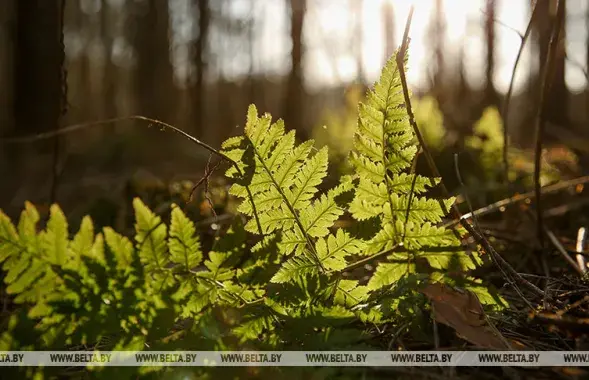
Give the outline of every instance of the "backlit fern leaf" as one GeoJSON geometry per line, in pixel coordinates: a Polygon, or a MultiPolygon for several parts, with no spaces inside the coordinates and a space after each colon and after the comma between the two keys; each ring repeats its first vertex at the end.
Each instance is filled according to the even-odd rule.
{"type": "Polygon", "coordinates": [[[279,248],[283,256],[293,253],[303,256],[289,259],[273,279],[277,281],[287,281],[298,277],[302,274],[318,273],[326,269],[317,253],[316,243],[314,239],[323,237],[329,234],[329,230],[344,211],[335,201],[336,196],[345,191],[352,190],[350,185],[346,188],[340,186],[318,196],[318,188],[327,174],[328,158],[327,148],[322,149],[312,155],[313,140],[309,140],[299,145],[294,145],[294,132],[285,133],[282,121],[272,123],[269,114],[259,117],[255,106],[250,106],[245,128],[245,138],[239,146],[236,139],[224,146],[229,148],[225,154],[231,155],[233,150],[245,151],[252,150],[254,157],[247,169],[252,173],[250,182],[233,184],[231,193],[244,199],[237,210],[251,217],[245,227],[247,231],[257,233],[258,220],[264,235],[280,233],[279,248]],[[244,186],[248,186],[253,196],[257,213],[257,220],[253,215],[254,210],[244,186]]]}
{"type": "Polygon", "coordinates": [[[376,218],[380,220],[381,228],[367,244],[366,255],[390,252],[388,259],[394,261],[379,264],[368,285],[371,290],[393,284],[401,278],[415,270],[414,256],[423,255],[433,268],[448,269],[451,253],[457,258],[462,269],[472,269],[475,265],[460,247],[460,242],[452,231],[431,224],[440,222],[455,199],[439,200],[421,196],[430,186],[438,184],[441,179],[418,176],[409,172],[417,152],[414,133],[408,119],[396,55],[393,55],[385,65],[380,78],[359,107],[358,127],[355,137],[355,148],[350,157],[359,181],[348,210],[354,218],[361,221],[376,218]],[[434,253],[427,251],[432,247],[439,249],[434,253]],[[400,248],[408,252],[392,253],[400,248]],[[443,252],[446,246],[450,252],[443,252]]]}
{"type": "Polygon", "coordinates": [[[194,223],[189,219],[186,216],[178,206],[174,205],[171,215],[170,232],[168,243],[171,261],[180,266],[184,271],[188,271],[201,263],[202,259],[202,254],[200,248],[200,242],[196,234],[194,223]]]}

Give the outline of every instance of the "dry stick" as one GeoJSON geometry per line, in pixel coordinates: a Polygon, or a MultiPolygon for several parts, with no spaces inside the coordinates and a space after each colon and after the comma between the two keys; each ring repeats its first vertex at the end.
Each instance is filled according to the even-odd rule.
{"type": "MultiPolygon", "coordinates": [[[[412,126],[417,137],[429,167],[435,177],[442,178],[431,155],[417,126],[412,109],[410,100],[408,87],[404,70],[404,61],[408,44],[408,35],[415,6],[411,6],[405,28],[402,45],[396,59],[399,70],[401,83],[407,111],[410,123],[412,126]]],[[[526,280],[494,250],[490,243],[470,226],[462,216],[456,205],[452,204],[452,210],[456,217],[469,233],[478,240],[483,247],[488,252],[504,267],[510,272],[519,283],[526,286],[531,290],[538,295],[544,296],[544,292],[536,286],[526,280]]],[[[446,198],[450,197],[447,189],[442,181],[440,181],[440,187],[446,198]]],[[[447,214],[448,210],[444,204],[440,202],[442,210],[447,214]]]]}
{"type": "MultiPolygon", "coordinates": [[[[418,140],[421,150],[425,157],[434,177],[442,179],[432,156],[418,127],[413,113],[405,72],[404,62],[406,58],[406,54],[410,37],[408,36],[414,11],[414,7],[412,4],[407,18],[401,48],[397,54],[396,61],[400,77],[406,107],[406,111],[408,115],[410,124],[418,140]]],[[[449,193],[443,182],[440,179],[440,186],[446,198],[450,198],[449,193]]],[[[452,210],[457,218],[461,218],[461,214],[457,207],[454,204],[452,210]]],[[[443,201],[441,199],[439,203],[444,214],[448,214],[448,211],[443,201]]],[[[459,240],[461,240],[460,234],[453,228],[454,233],[459,240]]]]}
{"type": "MultiPolygon", "coordinates": [[[[54,131],[42,133],[30,136],[7,138],[0,139],[0,144],[24,143],[33,142],[73,132],[87,128],[124,121],[135,120],[146,121],[150,124],[158,125],[164,129],[168,128],[199,146],[220,157],[230,163],[236,170],[240,177],[244,175],[239,166],[235,161],[221,152],[184,131],[170,124],[154,119],[138,115],[132,115],[132,116],[113,118],[100,121],[76,124],[54,131]]],[[[245,186],[249,196],[257,226],[259,231],[262,236],[264,235],[261,226],[255,204],[249,186],[245,186]]]]}
{"type": "MultiPolygon", "coordinates": [[[[583,276],[584,272],[582,270],[575,261],[569,254],[562,244],[553,232],[549,228],[544,225],[544,232],[552,243],[556,249],[563,257],[579,274],[579,275],[583,276]]],[[[534,217],[531,215],[532,219],[534,217]]]]}
{"type": "Polygon", "coordinates": [[[404,243],[406,236],[407,228],[407,224],[408,224],[411,205],[412,199],[414,192],[418,175],[416,174],[416,170],[417,162],[419,155],[421,152],[421,148],[415,156],[409,173],[413,174],[413,177],[409,194],[407,206],[405,214],[405,221],[402,238],[401,242],[404,243]]]}
{"type": "MultiPolygon", "coordinates": [[[[458,158],[458,154],[454,154],[454,163],[456,175],[459,183],[463,192],[465,199],[470,210],[472,215],[472,206],[464,185],[461,174],[459,166],[458,158]]],[[[504,269],[499,263],[500,260],[497,258],[498,254],[496,255],[488,251],[492,261],[499,269],[503,275],[513,283],[513,273],[507,274],[504,269]]],[[[531,310],[534,310],[534,308],[531,304],[525,297],[519,288],[515,283],[514,285],[514,289],[531,310]]],[[[475,215],[472,219],[475,226],[480,230],[481,230],[477,217],[475,215]]],[[[482,232],[481,237],[487,246],[492,248],[490,244],[482,232]]]]}
{"type": "Polygon", "coordinates": [[[565,5],[563,0],[559,0],[557,10],[556,21],[553,26],[552,32],[546,59],[542,72],[540,93],[537,106],[535,131],[536,131],[535,155],[534,166],[534,185],[536,196],[537,237],[541,246],[544,246],[543,234],[544,232],[541,199],[541,186],[540,181],[541,157],[543,141],[545,118],[544,112],[546,99],[546,95],[550,87],[554,72],[554,57],[556,53],[557,44],[559,43],[562,23],[564,17],[565,5]]]}
{"type": "MultiPolygon", "coordinates": [[[[463,218],[467,219],[476,216],[481,216],[486,215],[508,205],[535,198],[536,196],[535,191],[532,191],[506,198],[471,212],[464,214],[463,218]]],[[[542,188],[542,194],[547,194],[568,188],[568,187],[581,185],[589,182],[589,176],[585,176],[546,186],[542,188]]],[[[443,227],[450,227],[460,223],[460,219],[456,219],[443,224],[443,227]]]]}
{"type": "Polygon", "coordinates": [[[504,176],[506,183],[509,183],[508,141],[508,130],[509,110],[510,102],[515,81],[516,72],[527,40],[532,30],[533,22],[537,14],[536,5],[534,3],[530,20],[523,36],[520,35],[521,39],[521,44],[517,54],[512,73],[512,77],[509,86],[504,102],[503,113],[503,133],[504,143],[502,155],[504,168],[504,176]]]}

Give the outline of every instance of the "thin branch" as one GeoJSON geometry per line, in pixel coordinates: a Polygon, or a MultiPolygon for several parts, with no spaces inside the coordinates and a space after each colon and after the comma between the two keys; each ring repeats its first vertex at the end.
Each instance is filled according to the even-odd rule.
{"type": "MultiPolygon", "coordinates": [[[[519,288],[515,283],[514,276],[519,276],[518,280],[522,283],[528,281],[523,278],[494,250],[484,233],[481,233],[478,237],[479,242],[486,250],[491,258],[491,260],[499,269],[505,278],[514,285],[514,289],[526,304],[533,310],[533,306],[531,304],[525,297],[519,288]],[[508,274],[504,268],[509,267],[510,270],[508,274]]],[[[472,206],[469,198],[466,192],[466,187],[463,182],[459,166],[458,158],[458,154],[454,154],[454,158],[455,170],[457,178],[470,211],[472,214],[472,206]]],[[[480,231],[480,226],[478,222],[478,218],[472,217],[473,223],[480,231]]],[[[533,290],[533,284],[528,282],[526,286],[530,287],[531,284],[533,290]]],[[[463,224],[468,224],[463,218],[463,224]]]]}
{"type": "MultiPolygon", "coordinates": [[[[483,216],[509,205],[523,201],[534,199],[536,195],[535,191],[531,191],[526,193],[520,194],[507,198],[501,200],[471,212],[464,214],[463,218],[467,219],[478,216],[483,216]]],[[[542,188],[542,194],[544,195],[565,189],[570,187],[584,184],[589,182],[589,176],[584,176],[570,180],[549,185],[542,188]]],[[[456,219],[443,224],[443,227],[450,227],[460,223],[460,219],[456,219]]]]}
{"type": "Polygon", "coordinates": [[[509,182],[509,173],[508,150],[508,132],[509,108],[514,85],[515,82],[516,72],[522,56],[525,45],[531,33],[534,21],[538,13],[536,5],[534,3],[530,20],[523,36],[518,32],[521,38],[521,44],[516,57],[508,90],[504,101],[503,114],[503,133],[504,143],[502,155],[504,170],[504,178],[507,184],[509,182]]]}
{"type": "MultiPolygon", "coordinates": [[[[401,82],[406,109],[410,124],[418,140],[421,150],[425,157],[429,167],[434,177],[442,179],[440,173],[417,125],[412,108],[407,81],[406,79],[404,63],[409,43],[409,32],[415,6],[411,6],[406,23],[401,48],[397,54],[396,59],[401,82]]],[[[440,186],[445,198],[450,198],[449,192],[441,179],[439,186],[440,186]]],[[[461,218],[461,213],[455,204],[452,204],[452,211],[457,219],[461,218]]],[[[444,214],[448,214],[449,210],[441,199],[439,203],[444,214]]],[[[454,229],[453,231],[456,237],[461,240],[460,234],[454,229]]],[[[432,185],[435,185],[434,179],[431,178],[432,185]]]]}
{"type": "MultiPolygon", "coordinates": [[[[410,9],[405,29],[402,46],[397,56],[397,64],[399,68],[400,78],[407,111],[409,117],[409,121],[414,130],[431,171],[434,176],[440,178],[441,176],[433,158],[424,142],[423,137],[417,126],[412,109],[409,95],[409,91],[404,70],[404,61],[408,45],[408,34],[414,9],[413,5],[410,9]]],[[[487,240],[477,232],[474,229],[462,216],[455,203],[452,203],[452,210],[456,217],[465,228],[483,247],[493,258],[497,260],[497,265],[507,269],[519,283],[525,285],[538,295],[544,296],[544,292],[540,289],[526,280],[497,253],[487,240]]],[[[446,199],[450,197],[449,192],[441,180],[440,187],[446,199]]],[[[448,210],[444,204],[440,202],[442,210],[447,214],[448,210]]],[[[457,234],[457,230],[453,231],[457,234]]]]}
{"type": "Polygon", "coordinates": [[[555,22],[552,31],[545,64],[542,71],[540,92],[537,106],[535,130],[536,131],[535,144],[534,175],[534,185],[536,196],[537,239],[542,247],[544,243],[543,238],[544,233],[541,198],[541,186],[540,182],[541,160],[543,142],[545,118],[544,114],[546,98],[548,92],[551,84],[554,72],[554,60],[560,38],[565,9],[565,5],[563,0],[559,0],[555,22]]]}
{"type": "MultiPolygon", "coordinates": [[[[47,139],[81,130],[87,128],[101,126],[118,122],[133,120],[145,121],[149,123],[148,126],[155,125],[161,126],[163,131],[167,128],[189,140],[199,146],[220,157],[232,165],[240,176],[244,175],[239,167],[238,163],[218,150],[203,142],[195,137],[172,125],[158,120],[138,115],[132,115],[132,116],[113,118],[94,122],[90,122],[71,125],[60,129],[56,131],[47,132],[29,136],[6,138],[0,139],[0,144],[6,144],[29,143],[47,139]]],[[[259,233],[263,236],[263,230],[261,226],[255,204],[249,186],[245,186],[249,197],[259,233]]]]}
{"type": "Polygon", "coordinates": [[[500,256],[484,236],[480,235],[464,218],[461,222],[462,226],[477,240],[490,255],[492,259],[496,260],[496,264],[498,267],[506,269],[513,277],[518,283],[527,287],[534,293],[539,296],[544,297],[545,295],[544,291],[528,281],[524,279],[522,275],[518,273],[515,269],[500,256]]]}
{"type": "MultiPolygon", "coordinates": [[[[573,259],[553,232],[544,224],[543,224],[544,232],[547,236],[556,249],[568,263],[572,266],[574,270],[578,272],[579,275],[583,276],[584,272],[582,270],[577,264],[574,259],[573,259]]],[[[530,213],[527,213],[533,221],[534,215],[530,213]]]]}

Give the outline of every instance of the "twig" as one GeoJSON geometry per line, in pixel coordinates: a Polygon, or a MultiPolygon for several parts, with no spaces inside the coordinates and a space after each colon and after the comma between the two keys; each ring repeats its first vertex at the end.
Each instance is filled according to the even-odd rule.
{"type": "Polygon", "coordinates": [[[569,254],[567,250],[566,250],[552,231],[545,227],[545,232],[557,250],[574,269],[582,276],[584,273],[583,271],[572,258],[569,254]]]}
{"type": "Polygon", "coordinates": [[[187,203],[190,203],[193,199],[194,193],[199,186],[204,183],[204,190],[205,198],[210,206],[211,210],[216,222],[217,215],[214,209],[214,205],[210,196],[209,191],[209,181],[210,177],[218,167],[220,165],[221,161],[216,162],[213,168],[211,170],[210,165],[212,155],[210,155],[205,167],[205,171],[202,178],[194,185],[190,192],[189,199],[187,203]]]}
{"type": "MultiPolygon", "coordinates": [[[[526,304],[533,310],[533,306],[529,302],[515,283],[513,277],[520,275],[495,251],[482,232],[478,237],[479,244],[481,244],[489,254],[491,260],[496,265],[507,280],[514,285],[514,289],[526,304]],[[506,273],[503,267],[509,267],[510,273],[506,273]]],[[[472,206],[466,191],[464,183],[461,176],[457,154],[454,155],[454,160],[456,176],[460,185],[467,204],[472,215],[472,206]]],[[[472,218],[474,224],[479,230],[481,229],[476,216],[472,218]]],[[[467,225],[470,227],[464,218],[462,225],[467,225]]],[[[520,276],[519,282],[527,281],[520,276]]],[[[473,227],[472,231],[474,231],[473,227]]]]}
{"type": "MultiPolygon", "coordinates": [[[[556,249],[573,268],[582,276],[583,272],[569,254],[565,247],[562,244],[553,232],[544,224],[543,226],[544,232],[547,236],[556,249]]],[[[527,212],[533,222],[534,215],[530,212],[527,212]]],[[[546,267],[548,265],[543,265],[546,267]]],[[[547,276],[548,278],[548,273],[547,276]]]]}
{"type": "Polygon", "coordinates": [[[586,229],[585,227],[581,227],[578,231],[576,243],[576,253],[577,251],[576,258],[577,262],[582,272],[584,273],[587,271],[585,259],[582,253],[584,249],[584,247],[586,236],[586,229]]]}
{"type": "Polygon", "coordinates": [[[534,185],[536,196],[537,237],[541,246],[543,246],[543,231],[544,233],[541,198],[541,186],[540,182],[541,160],[543,141],[545,117],[544,117],[546,97],[550,87],[553,75],[554,67],[554,58],[560,38],[565,9],[565,5],[563,0],[559,0],[558,5],[556,19],[552,31],[545,64],[542,71],[541,84],[537,108],[535,129],[536,133],[534,168],[534,185]]]}
{"type": "MultiPolygon", "coordinates": [[[[396,56],[396,61],[400,77],[405,104],[407,113],[409,118],[409,122],[418,140],[421,150],[425,157],[429,167],[434,177],[441,178],[439,171],[420,131],[417,125],[412,108],[405,72],[404,61],[405,61],[409,40],[409,32],[414,10],[413,4],[409,11],[406,23],[401,47],[396,56]]],[[[440,180],[440,187],[446,198],[450,198],[449,193],[442,180],[440,180]]],[[[444,214],[448,214],[449,210],[441,199],[439,203],[444,214]]],[[[452,209],[457,219],[462,215],[454,203],[452,209]]],[[[453,228],[453,232],[458,239],[461,240],[460,234],[453,228]]],[[[433,186],[435,183],[433,177],[431,180],[433,186]]]]}
{"type": "Polygon", "coordinates": [[[410,210],[416,184],[417,177],[416,170],[417,162],[420,152],[421,154],[421,148],[416,154],[413,161],[410,171],[413,175],[413,177],[409,194],[407,208],[406,207],[405,218],[402,240],[401,240],[404,244],[406,238],[407,226],[409,219],[410,210]]]}
{"type": "MultiPolygon", "coordinates": [[[[421,146],[429,167],[435,177],[441,177],[432,156],[424,142],[424,139],[417,126],[412,109],[409,95],[409,91],[404,70],[404,61],[408,44],[408,34],[414,9],[413,5],[410,9],[405,29],[402,46],[397,56],[397,64],[399,68],[400,78],[407,111],[410,122],[421,146]]],[[[544,292],[540,289],[526,280],[497,253],[486,239],[473,229],[473,227],[462,217],[460,212],[455,204],[452,204],[452,210],[456,217],[465,228],[485,249],[500,265],[508,270],[519,283],[525,285],[538,295],[544,296],[544,292]]],[[[446,198],[449,198],[449,192],[441,180],[440,187],[446,198]]],[[[443,212],[448,213],[445,205],[440,201],[443,212]]]]}
{"type": "MultiPolygon", "coordinates": [[[[521,194],[518,194],[508,198],[506,198],[471,212],[464,214],[463,218],[467,219],[473,217],[486,215],[499,209],[506,206],[523,201],[534,199],[536,196],[535,190],[521,194]]],[[[584,184],[589,182],[589,176],[584,176],[569,180],[542,187],[542,194],[547,194],[568,188],[569,187],[584,184]]],[[[460,223],[460,219],[456,219],[443,224],[444,227],[450,227],[460,223]]]]}
{"type": "Polygon", "coordinates": [[[508,150],[508,130],[509,110],[510,102],[515,81],[516,73],[526,42],[532,30],[533,23],[538,12],[537,12],[536,4],[534,4],[530,20],[523,36],[519,33],[521,40],[521,44],[517,54],[512,73],[512,75],[508,90],[504,101],[503,114],[503,133],[504,143],[502,155],[504,170],[504,178],[507,184],[509,181],[509,173],[508,150]]]}
{"type": "MultiPolygon", "coordinates": [[[[203,142],[195,137],[172,125],[158,120],[138,115],[132,115],[132,116],[113,118],[100,121],[76,124],[62,128],[56,131],[42,133],[31,136],[8,138],[0,139],[0,144],[28,143],[46,139],[91,127],[102,126],[108,124],[124,121],[134,120],[145,121],[152,125],[158,125],[164,129],[168,128],[199,146],[220,157],[231,164],[236,170],[239,175],[243,176],[244,174],[239,167],[238,163],[218,150],[203,142]]],[[[255,204],[249,186],[245,186],[249,197],[256,222],[260,235],[264,235],[261,226],[255,204]]]]}
{"type": "Polygon", "coordinates": [[[535,285],[524,279],[521,274],[520,274],[496,252],[490,243],[481,235],[467,222],[463,218],[462,222],[462,226],[477,240],[478,240],[485,250],[489,253],[491,258],[497,261],[496,265],[506,269],[513,277],[518,283],[527,287],[534,293],[539,296],[544,297],[544,291],[539,288],[535,285]]]}

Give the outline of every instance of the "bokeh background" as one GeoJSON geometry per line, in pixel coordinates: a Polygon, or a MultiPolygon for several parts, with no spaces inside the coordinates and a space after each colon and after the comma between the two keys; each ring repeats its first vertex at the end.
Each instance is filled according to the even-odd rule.
{"type": "MultiPolygon", "coordinates": [[[[510,145],[522,151],[532,146],[540,77],[556,15],[557,0],[464,0],[2,0],[0,6],[0,134],[4,139],[53,131],[74,124],[139,114],[170,123],[216,147],[244,123],[247,106],[254,102],[260,110],[284,119],[288,128],[294,128],[301,139],[313,138],[344,154],[349,149],[355,121],[355,106],[368,86],[375,81],[384,62],[399,46],[410,5],[415,5],[411,36],[408,81],[416,97],[424,99],[420,113],[432,136],[443,136],[451,152],[462,151],[484,111],[494,105],[501,112],[520,46],[534,5],[539,9],[514,79],[514,91],[508,116],[510,145]]],[[[92,209],[116,208],[116,198],[128,196],[130,180],[164,184],[181,178],[195,182],[202,176],[209,153],[176,136],[135,120],[124,120],[87,128],[58,138],[0,145],[0,207],[14,215],[27,199],[39,204],[59,201],[67,213],[77,215],[92,209]]],[[[566,1],[562,38],[555,56],[556,69],[547,107],[546,148],[565,161],[574,156],[570,176],[586,173],[589,148],[589,89],[588,85],[589,47],[589,0],[559,0],[566,1]]],[[[503,125],[500,116],[494,125],[496,135],[503,125]]],[[[492,157],[489,166],[501,166],[492,157]]]]}

